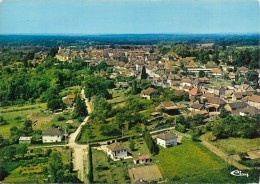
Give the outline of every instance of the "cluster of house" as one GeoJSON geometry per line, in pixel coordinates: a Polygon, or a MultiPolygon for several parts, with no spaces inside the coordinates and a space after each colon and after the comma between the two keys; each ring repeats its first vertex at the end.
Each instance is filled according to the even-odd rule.
{"type": "MultiPolygon", "coordinates": [[[[198,114],[208,116],[212,116],[216,115],[224,108],[232,112],[230,114],[243,115],[248,113],[252,115],[259,114],[260,112],[260,96],[254,94],[254,90],[251,86],[247,84],[243,84],[239,86],[230,86],[224,87],[220,85],[215,86],[211,89],[207,89],[203,87],[205,79],[201,83],[199,79],[194,81],[185,79],[183,79],[180,88],[175,90],[174,92],[176,96],[184,95],[186,92],[189,97],[191,101],[188,108],[193,116],[198,114]],[[187,91],[184,86],[190,86],[190,89],[187,91]]],[[[161,112],[168,115],[174,115],[179,113],[179,107],[172,101],[167,102],[162,102],[158,104],[155,108],[156,112],[161,112]]],[[[153,88],[149,88],[141,92],[142,98],[145,99],[151,100],[152,98],[156,98],[160,96],[159,92],[153,88]]]]}
{"type": "MultiPolygon", "coordinates": [[[[250,70],[245,67],[238,67],[236,73],[232,72],[235,67],[222,64],[219,67],[214,61],[208,61],[206,65],[196,61],[194,57],[181,58],[175,53],[171,51],[167,54],[161,55],[157,49],[154,49],[154,52],[150,52],[151,46],[145,46],[141,49],[129,50],[131,49],[111,49],[113,48],[99,49],[90,48],[78,51],[70,47],[66,47],[60,46],[56,58],[62,61],[71,61],[74,59],[81,59],[92,64],[97,64],[106,59],[108,67],[114,67],[114,73],[110,73],[110,77],[113,78],[118,75],[127,76],[136,76],[139,80],[141,77],[141,72],[144,65],[149,79],[154,86],[161,86],[165,88],[170,88],[175,89],[175,95],[180,96],[186,93],[188,94],[191,101],[201,101],[201,103],[191,103],[189,106],[190,110],[195,114],[214,115],[210,112],[218,112],[227,105],[235,107],[239,106],[239,108],[231,108],[232,113],[237,114],[247,112],[251,114],[258,113],[259,105],[259,96],[254,95],[255,91],[251,86],[247,84],[224,86],[219,85],[211,86],[211,77],[218,78],[223,78],[224,74],[227,74],[230,80],[235,80],[235,75],[244,75],[250,70]],[[187,67],[187,71],[198,73],[203,70],[207,75],[207,77],[198,78],[197,76],[191,75],[184,78],[180,73],[183,67],[187,67]],[[241,108],[239,102],[245,102],[248,106],[241,108]],[[175,74],[171,73],[177,69],[175,68],[181,69],[175,74]]],[[[178,107],[172,102],[162,102],[159,106],[160,111],[166,112],[167,110],[171,114],[176,114],[178,111],[178,107]]],[[[148,88],[142,92],[142,97],[149,100],[153,98],[158,97],[159,93],[154,88],[148,88]]],[[[72,95],[69,95],[63,99],[66,104],[73,105],[73,99],[76,98],[72,95]]],[[[115,85],[126,88],[130,85],[126,82],[119,82],[115,85]]],[[[260,92],[257,88],[256,92],[260,92]]]]}
{"type": "MultiPolygon", "coordinates": [[[[120,158],[124,159],[129,158],[129,154],[126,147],[117,142],[115,142],[106,146],[106,151],[105,151],[108,156],[115,160],[119,160],[120,158]]],[[[165,148],[166,148],[178,145],[177,144],[177,136],[169,132],[165,132],[167,133],[163,133],[156,136],[157,144],[165,148]]],[[[151,162],[151,157],[148,155],[140,155],[133,159],[134,164],[145,164],[149,162],[151,162]]]]}

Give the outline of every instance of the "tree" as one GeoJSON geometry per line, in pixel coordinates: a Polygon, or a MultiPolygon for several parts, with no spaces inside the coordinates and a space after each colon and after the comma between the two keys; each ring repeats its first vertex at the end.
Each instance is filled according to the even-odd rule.
{"type": "Polygon", "coordinates": [[[205,72],[201,70],[200,72],[199,70],[199,78],[205,77],[205,72]]]}
{"type": "Polygon", "coordinates": [[[228,114],[229,116],[231,112],[227,110],[224,108],[222,109],[221,110],[219,116],[220,118],[224,118],[228,116],[228,114]]]}
{"type": "Polygon", "coordinates": [[[24,157],[24,156],[28,151],[28,146],[25,144],[20,144],[16,146],[16,154],[20,155],[23,159],[24,157]]]}
{"type": "Polygon", "coordinates": [[[147,79],[147,75],[145,66],[142,67],[141,76],[141,80],[146,79],[147,79]]]}
{"type": "Polygon", "coordinates": [[[203,105],[204,105],[209,101],[207,99],[203,99],[203,105]]]}
{"type": "Polygon", "coordinates": [[[86,108],[87,108],[85,103],[83,99],[82,101],[81,99],[78,94],[76,97],[76,103],[74,111],[74,117],[76,118],[80,117],[84,117],[87,116],[88,113],[86,108]]]}
{"type": "Polygon", "coordinates": [[[133,94],[137,94],[137,84],[136,80],[133,80],[132,82],[132,86],[131,93],[133,94]]]}
{"type": "Polygon", "coordinates": [[[131,151],[132,151],[136,148],[133,147],[135,146],[132,138],[130,138],[129,141],[129,146],[131,151]]]}
{"type": "Polygon", "coordinates": [[[60,178],[62,178],[64,174],[63,165],[62,159],[59,153],[55,152],[53,152],[50,157],[49,160],[48,165],[48,169],[50,173],[51,177],[51,182],[54,183],[58,183],[60,178]]]}
{"type": "Polygon", "coordinates": [[[0,166],[0,179],[2,182],[7,175],[8,177],[8,173],[6,169],[2,166],[0,166]]]}
{"type": "Polygon", "coordinates": [[[256,71],[248,71],[246,74],[246,76],[247,80],[252,81],[254,81],[258,79],[258,72],[256,71]]]}
{"type": "Polygon", "coordinates": [[[225,80],[229,80],[229,76],[226,72],[223,77],[225,80]]]}
{"type": "Polygon", "coordinates": [[[88,174],[87,175],[89,183],[93,183],[94,182],[93,173],[93,169],[92,154],[91,145],[89,145],[88,150],[88,174]]]}

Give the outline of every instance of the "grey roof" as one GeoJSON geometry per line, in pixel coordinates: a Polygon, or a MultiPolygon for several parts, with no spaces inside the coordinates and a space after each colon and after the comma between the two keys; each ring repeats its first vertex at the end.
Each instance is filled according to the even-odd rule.
{"type": "Polygon", "coordinates": [[[235,103],[230,103],[228,104],[232,109],[235,108],[247,107],[248,106],[247,103],[243,102],[233,102],[235,103]]]}
{"type": "Polygon", "coordinates": [[[165,133],[157,135],[157,138],[159,138],[163,140],[167,140],[177,138],[177,136],[173,134],[168,132],[169,133],[165,133]]]}
{"type": "Polygon", "coordinates": [[[50,128],[46,129],[46,130],[42,132],[42,135],[62,135],[63,133],[60,129],[56,128],[50,128]]]}
{"type": "Polygon", "coordinates": [[[127,148],[126,147],[122,145],[117,142],[115,142],[107,146],[108,149],[112,151],[118,151],[123,150],[127,150],[127,148]]]}

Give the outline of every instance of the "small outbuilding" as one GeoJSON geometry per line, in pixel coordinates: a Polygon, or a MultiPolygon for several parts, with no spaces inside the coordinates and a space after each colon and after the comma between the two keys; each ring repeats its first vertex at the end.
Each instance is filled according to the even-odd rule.
{"type": "Polygon", "coordinates": [[[31,141],[32,137],[30,136],[21,136],[19,139],[19,144],[25,143],[30,144],[31,144],[31,141]]]}
{"type": "Polygon", "coordinates": [[[133,162],[135,163],[133,164],[140,164],[138,163],[145,164],[151,161],[151,159],[149,155],[144,155],[146,156],[139,156],[135,158],[134,158],[133,162]]]}

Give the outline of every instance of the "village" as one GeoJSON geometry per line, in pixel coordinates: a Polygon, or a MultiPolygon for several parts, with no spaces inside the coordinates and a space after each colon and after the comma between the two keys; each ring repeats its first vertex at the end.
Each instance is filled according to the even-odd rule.
{"type": "MultiPolygon", "coordinates": [[[[240,82],[239,78],[246,77],[248,72],[254,71],[244,66],[236,68],[219,60],[219,65],[212,61],[208,61],[207,64],[202,64],[196,60],[196,57],[181,57],[171,51],[166,54],[161,54],[160,49],[155,49],[155,46],[135,46],[139,49],[112,49],[108,44],[107,48],[101,49],[91,47],[87,49],[79,50],[69,46],[60,46],[55,58],[64,63],[72,63],[76,60],[81,60],[87,63],[88,67],[100,65],[105,67],[93,74],[107,79],[115,80],[115,85],[115,90],[123,90],[125,96],[133,87],[133,80],[116,80],[114,79],[123,78],[130,78],[134,79],[139,83],[143,80],[150,84],[145,87],[137,96],[141,99],[147,101],[151,101],[155,99],[158,104],[148,110],[148,119],[144,119],[149,123],[154,122],[155,126],[149,127],[151,142],[154,138],[156,144],[162,149],[166,149],[170,147],[178,147],[184,137],[184,142],[191,138],[191,134],[180,133],[187,132],[176,128],[176,126],[180,127],[176,121],[181,114],[185,117],[201,117],[203,122],[212,121],[218,118],[222,113],[227,112],[232,115],[247,116],[254,116],[260,114],[260,93],[259,85],[250,81],[240,82]],[[176,97],[183,100],[163,101],[161,89],[167,89],[176,97]],[[165,121],[171,122],[165,127],[153,129],[165,121]]],[[[145,151],[134,151],[138,141],[145,141],[147,145],[149,141],[138,138],[133,139],[129,137],[127,143],[125,141],[122,128],[122,138],[118,139],[111,136],[105,139],[99,138],[95,141],[91,141],[93,152],[102,151],[108,157],[117,162],[124,160],[132,160],[132,164],[128,161],[125,163],[129,168],[124,175],[125,179],[130,178],[132,183],[142,183],[154,181],[166,182],[172,180],[162,175],[163,169],[159,169],[154,162],[158,162],[152,153],[150,146],[144,148],[138,147],[140,149],[145,149],[145,151]],[[133,167],[137,165],[143,164],[148,166],[138,167],[133,167]]],[[[81,154],[88,154],[91,148],[87,151],[87,148],[78,137],[78,133],[82,137],[85,132],[81,129],[84,124],[89,124],[94,122],[86,117],[75,133],[69,135],[60,128],[48,128],[42,132],[42,143],[55,143],[60,142],[65,139],[65,144],[75,149],[75,146],[82,145],[81,151],[79,155],[74,152],[74,157],[83,157],[81,154]]],[[[87,109],[91,116],[91,111],[95,110],[95,100],[96,96],[85,97],[84,87],[80,94],[72,93],[62,97],[63,104],[66,104],[66,111],[73,111],[75,107],[77,95],[81,100],[86,102],[87,109]]],[[[211,151],[217,155],[226,154],[221,151],[214,151],[215,146],[202,138],[200,138],[205,146],[211,151]]],[[[81,164],[75,163],[74,168],[79,171],[79,178],[86,182],[84,174],[86,167],[82,169],[81,164]]],[[[196,46],[200,49],[212,50],[213,44],[201,44],[196,46]]],[[[18,143],[31,143],[31,137],[27,137],[21,136],[18,143]]],[[[242,168],[248,168],[238,163],[236,159],[232,158],[234,166],[242,168]]],[[[108,170],[108,167],[98,165],[100,168],[99,173],[108,170]]],[[[63,109],[55,109],[55,113],[63,113],[63,109]]],[[[258,80],[253,80],[260,83],[260,71],[258,70],[258,80]]],[[[98,180],[102,182],[111,182],[113,178],[109,180],[98,180]]],[[[207,140],[217,140],[214,135],[207,140]]],[[[259,154],[254,154],[254,158],[260,158],[259,154]]],[[[139,132],[135,136],[142,136],[139,132]]],[[[127,181],[118,179],[118,182],[127,181]]],[[[228,163],[227,159],[220,156],[228,163]]],[[[181,178],[176,177],[176,182],[181,178]]],[[[228,59],[232,62],[232,58],[228,59]]]]}

